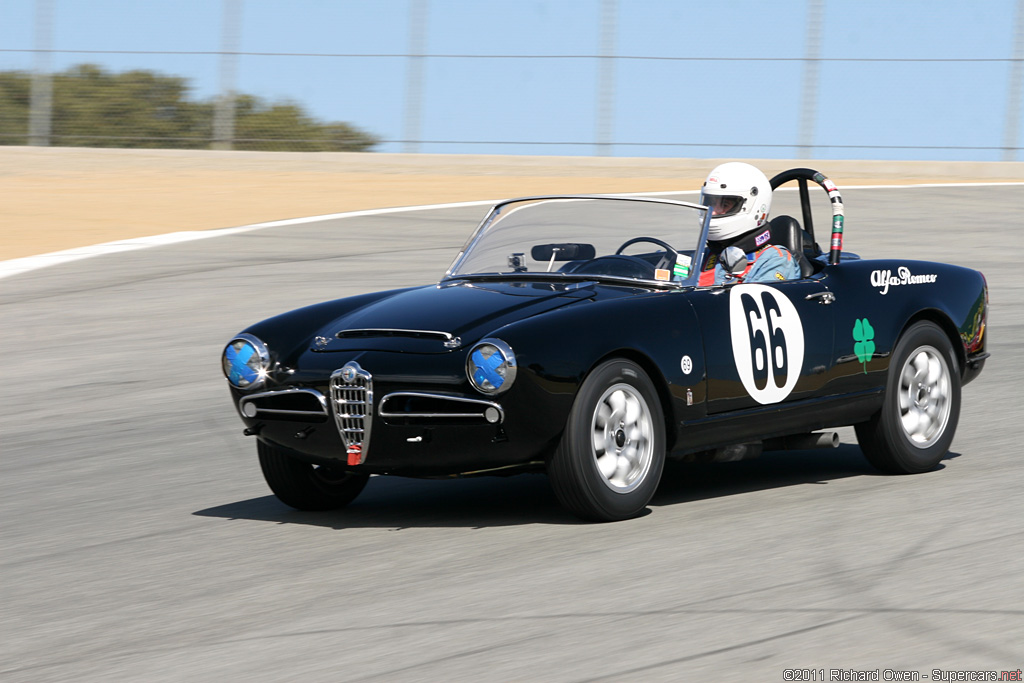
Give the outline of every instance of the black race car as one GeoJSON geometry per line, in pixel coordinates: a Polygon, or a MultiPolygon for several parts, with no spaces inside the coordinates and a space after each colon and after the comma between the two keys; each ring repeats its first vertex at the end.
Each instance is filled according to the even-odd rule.
{"type": "MultiPolygon", "coordinates": [[[[708,260],[708,210],[699,204],[652,198],[572,196],[514,199],[494,205],[438,284],[367,294],[305,307],[255,324],[227,343],[222,360],[234,406],[257,443],[259,461],[270,488],[286,504],[305,511],[339,508],[354,500],[372,474],[424,477],[546,471],[559,501],[582,518],[601,521],[626,519],[644,510],[661,478],[665,458],[735,460],[769,449],[834,446],[838,436],[813,431],[852,424],[868,461],[885,472],[914,473],[934,469],[952,442],[960,411],[961,387],[981,372],[986,356],[987,285],[981,272],[945,264],[897,259],[865,260],[842,252],[843,206],[836,186],[815,170],[793,169],[771,179],[772,188],[793,180],[799,183],[802,220],[784,215],[771,220],[772,241],[787,247],[800,260],[802,278],[763,284],[700,285],[700,272],[708,260]],[[833,212],[830,249],[823,253],[815,241],[808,182],[820,184],[829,195],[833,212]]],[[[742,259],[729,269],[741,273],[742,259]]]]}

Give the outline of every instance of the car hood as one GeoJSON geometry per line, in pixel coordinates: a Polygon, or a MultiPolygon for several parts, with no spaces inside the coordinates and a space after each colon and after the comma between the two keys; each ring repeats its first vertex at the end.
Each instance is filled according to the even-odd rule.
{"type": "Polygon", "coordinates": [[[509,323],[594,297],[594,283],[557,284],[528,282],[470,282],[460,281],[401,291],[338,317],[320,329],[312,343],[311,350],[317,352],[372,350],[420,353],[446,353],[472,344],[498,328],[509,323]]]}

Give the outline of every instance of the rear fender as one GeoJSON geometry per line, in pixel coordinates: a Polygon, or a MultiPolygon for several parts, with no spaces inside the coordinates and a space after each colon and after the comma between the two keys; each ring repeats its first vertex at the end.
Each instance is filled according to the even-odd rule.
{"type": "Polygon", "coordinates": [[[930,320],[940,327],[948,337],[955,350],[962,377],[966,371],[969,357],[984,353],[987,288],[982,273],[968,268],[931,262],[892,260],[863,260],[843,263],[826,270],[825,284],[836,294],[836,355],[840,358],[853,352],[853,339],[848,331],[857,320],[868,318],[874,332],[875,358],[884,360],[884,366],[875,366],[879,370],[887,369],[889,356],[905,330],[917,320],[930,320]]]}

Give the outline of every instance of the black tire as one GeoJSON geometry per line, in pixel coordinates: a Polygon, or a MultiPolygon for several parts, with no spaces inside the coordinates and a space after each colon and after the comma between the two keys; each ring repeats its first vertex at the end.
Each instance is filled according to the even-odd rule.
{"type": "Polygon", "coordinates": [[[652,381],[638,365],[627,360],[617,359],[605,362],[593,370],[583,383],[573,404],[560,445],[549,461],[547,471],[555,494],[564,507],[587,521],[615,521],[634,517],[646,508],[659,483],[665,460],[665,428],[662,407],[652,381]]]}
{"type": "Polygon", "coordinates": [[[259,440],[257,446],[260,464],[265,479],[271,490],[283,503],[299,510],[310,511],[322,511],[342,508],[356,498],[366,485],[369,476],[311,465],[278,450],[259,440]]]}
{"type": "Polygon", "coordinates": [[[891,360],[883,406],[869,421],[854,426],[863,453],[870,463],[883,472],[895,474],[913,474],[933,470],[947,453],[954,437],[960,411],[961,387],[958,363],[949,339],[937,325],[928,321],[920,321],[909,327],[896,344],[891,360]]]}

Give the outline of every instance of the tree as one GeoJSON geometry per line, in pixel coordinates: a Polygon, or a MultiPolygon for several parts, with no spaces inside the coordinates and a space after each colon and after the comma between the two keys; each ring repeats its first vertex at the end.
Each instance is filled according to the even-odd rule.
{"type": "Polygon", "coordinates": [[[27,142],[29,130],[30,90],[31,81],[29,75],[24,72],[14,71],[0,72],[0,144],[4,145],[23,144],[27,142]]]}
{"type": "MultiPolygon", "coordinates": [[[[186,79],[143,70],[109,73],[97,65],[84,64],[53,75],[52,142],[60,146],[176,148],[194,149],[208,147],[212,140],[214,102],[196,102],[188,99],[189,87],[186,79]]],[[[267,103],[254,95],[238,95],[235,104],[235,149],[294,151],[368,151],[378,142],[377,138],[348,124],[339,122],[323,123],[311,117],[297,104],[290,102],[267,103]]],[[[23,144],[27,141],[31,74],[21,71],[0,72],[0,144],[23,144]]]]}
{"type": "Polygon", "coordinates": [[[259,98],[249,95],[241,95],[235,99],[235,149],[256,150],[323,151],[363,151],[377,141],[349,124],[341,123],[321,124],[307,115],[298,104],[283,102],[268,104],[259,98]]]}

